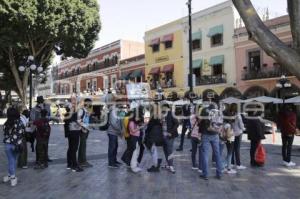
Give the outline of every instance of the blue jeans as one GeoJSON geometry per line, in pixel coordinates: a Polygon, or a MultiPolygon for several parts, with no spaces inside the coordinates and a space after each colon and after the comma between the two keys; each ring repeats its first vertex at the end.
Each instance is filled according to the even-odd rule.
{"type": "Polygon", "coordinates": [[[109,139],[108,150],[108,164],[111,166],[115,165],[117,161],[117,157],[118,143],[118,137],[115,135],[108,134],[109,139]]]}
{"type": "Polygon", "coordinates": [[[220,155],[219,142],[220,142],[219,137],[218,135],[213,135],[203,134],[202,137],[202,161],[203,159],[202,166],[203,176],[206,177],[208,176],[208,170],[209,152],[209,151],[210,144],[213,150],[213,156],[215,157],[216,161],[216,165],[217,169],[216,170],[216,174],[217,176],[221,176],[222,172],[222,163],[220,155]]]}
{"type": "Polygon", "coordinates": [[[8,160],[8,172],[9,176],[15,176],[17,163],[18,153],[15,152],[15,145],[11,144],[5,144],[5,150],[8,160]]]}
{"type": "Polygon", "coordinates": [[[168,164],[168,166],[173,166],[173,157],[171,156],[173,152],[174,138],[172,138],[164,137],[164,143],[163,148],[166,160],[168,164]]]}

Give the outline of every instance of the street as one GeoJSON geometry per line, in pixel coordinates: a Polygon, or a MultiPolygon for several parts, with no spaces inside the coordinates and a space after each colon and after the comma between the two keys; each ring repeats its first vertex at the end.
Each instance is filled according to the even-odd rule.
{"type": "MultiPolygon", "coordinates": [[[[209,181],[205,181],[199,178],[199,174],[195,171],[191,170],[190,150],[190,140],[186,139],[184,151],[175,153],[175,162],[176,174],[172,174],[162,169],[160,173],[149,173],[145,170],[152,165],[148,154],[146,151],[142,164],[143,172],[136,174],[132,173],[124,166],[117,170],[107,168],[107,137],[105,133],[98,131],[92,131],[88,140],[88,147],[87,151],[89,162],[93,164],[94,168],[88,168],[80,173],[74,173],[66,169],[66,161],[67,141],[64,137],[63,129],[63,125],[52,125],[52,134],[50,139],[49,152],[50,156],[54,161],[50,163],[48,168],[44,170],[35,170],[32,168],[35,157],[34,153],[29,152],[29,169],[17,170],[17,175],[19,182],[17,186],[13,188],[8,184],[0,183],[0,199],[11,198],[15,198],[30,199],[35,198],[39,199],[72,198],[131,199],[148,199],[153,198],[162,199],[166,198],[189,199],[204,197],[208,199],[218,199],[222,198],[227,199],[249,199],[253,198],[258,199],[274,198],[295,199],[300,197],[300,166],[290,169],[282,166],[281,156],[280,135],[276,135],[276,142],[273,146],[270,134],[264,142],[267,152],[267,163],[264,168],[250,168],[249,165],[249,145],[246,141],[246,135],[244,135],[244,140],[241,151],[242,162],[248,169],[240,171],[235,175],[231,175],[225,174],[221,181],[214,179],[215,170],[211,169],[209,181]]],[[[4,152],[3,143],[0,143],[0,174],[1,178],[5,175],[7,171],[6,167],[7,163],[6,156],[4,152]]],[[[295,138],[292,160],[300,165],[300,137],[295,138]]],[[[124,150],[125,142],[120,140],[118,157],[122,154],[124,150]]],[[[164,157],[162,151],[159,152],[160,157],[164,157]]],[[[3,136],[2,127],[1,129],[1,141],[3,136]]],[[[175,147],[178,147],[178,138],[175,147]]]]}

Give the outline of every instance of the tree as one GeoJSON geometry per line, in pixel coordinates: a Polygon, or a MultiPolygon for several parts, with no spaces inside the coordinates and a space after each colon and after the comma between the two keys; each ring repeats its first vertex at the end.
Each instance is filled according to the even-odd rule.
{"type": "Polygon", "coordinates": [[[250,0],[232,0],[235,6],[244,22],[249,35],[249,38],[255,42],[270,56],[284,67],[293,74],[300,80],[300,0],[287,0],[288,9],[290,21],[293,43],[292,47],[288,46],[272,33],[268,27],[264,24],[258,15],[253,5],[250,0]]]}
{"type": "Polygon", "coordinates": [[[0,0],[0,45],[0,53],[3,57],[7,57],[9,62],[8,65],[2,63],[0,67],[8,67],[13,75],[19,96],[24,106],[26,103],[26,91],[28,86],[29,70],[26,70],[22,75],[18,70],[18,66],[24,63],[29,55],[33,55],[38,65],[41,65],[44,69],[48,67],[54,52],[58,55],[62,55],[66,57],[82,58],[86,57],[93,47],[101,27],[99,13],[99,8],[97,0],[7,0],[0,0]]]}

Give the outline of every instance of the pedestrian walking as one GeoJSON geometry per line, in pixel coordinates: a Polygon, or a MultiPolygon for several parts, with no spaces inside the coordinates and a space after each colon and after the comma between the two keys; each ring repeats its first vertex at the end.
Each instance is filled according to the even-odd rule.
{"type": "Polygon", "coordinates": [[[191,109],[189,105],[190,104],[185,104],[182,108],[182,110],[184,118],[182,121],[182,129],[180,139],[180,144],[178,148],[177,147],[176,151],[183,151],[183,148],[185,136],[187,131],[188,131],[188,135],[190,132],[187,130],[189,130],[191,125],[190,124],[190,118],[189,120],[191,113],[191,109]]]}
{"type": "Polygon", "coordinates": [[[24,135],[25,137],[25,127],[22,122],[20,118],[20,114],[17,109],[13,108],[9,108],[7,111],[7,119],[4,125],[4,140],[3,140],[5,147],[5,152],[7,157],[8,163],[8,175],[4,177],[3,178],[3,182],[5,183],[10,181],[11,185],[12,186],[16,186],[18,181],[17,177],[16,176],[16,172],[17,160],[18,156],[22,150],[24,135]]]}
{"type": "Polygon", "coordinates": [[[191,117],[190,121],[191,125],[191,139],[192,151],[191,155],[192,163],[192,169],[202,171],[202,158],[200,144],[201,146],[201,134],[199,126],[200,124],[200,120],[197,116],[196,114],[192,114],[191,117]],[[198,167],[196,163],[196,159],[197,149],[199,154],[198,156],[199,158],[198,165],[198,167]],[[199,147],[199,151],[198,149],[199,147]]]}
{"type": "Polygon", "coordinates": [[[179,124],[177,120],[178,119],[175,119],[170,108],[168,104],[164,104],[163,106],[162,117],[162,128],[163,132],[164,140],[163,148],[167,164],[167,168],[170,172],[175,173],[174,160],[173,147],[174,149],[174,140],[177,136],[178,138],[178,133],[177,129],[179,124]]]}

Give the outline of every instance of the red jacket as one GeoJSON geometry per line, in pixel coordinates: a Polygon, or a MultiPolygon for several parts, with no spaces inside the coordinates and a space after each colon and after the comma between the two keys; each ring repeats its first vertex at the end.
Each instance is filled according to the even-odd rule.
{"type": "Polygon", "coordinates": [[[297,118],[295,113],[288,111],[290,112],[285,112],[281,114],[280,113],[279,120],[279,126],[283,135],[294,135],[296,131],[297,126],[296,123],[297,118]]]}

